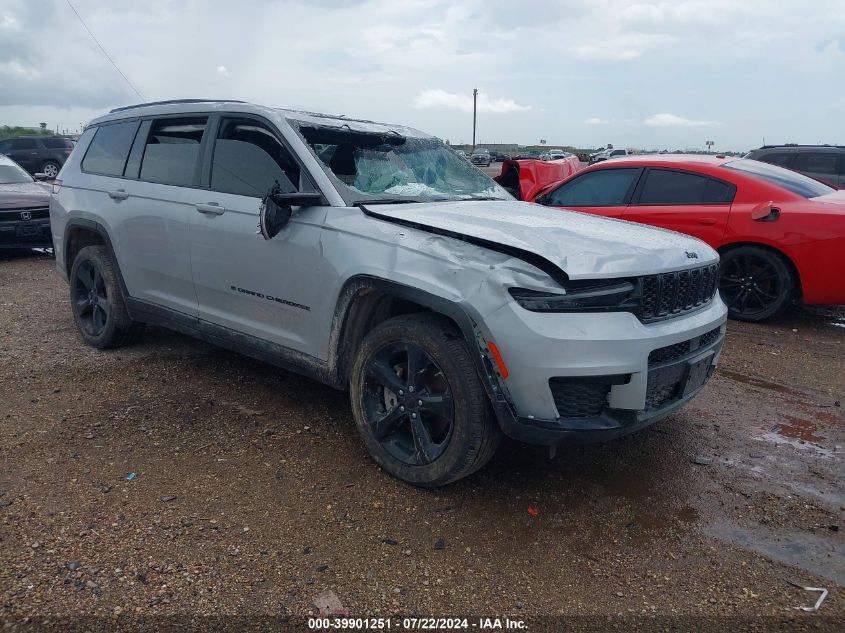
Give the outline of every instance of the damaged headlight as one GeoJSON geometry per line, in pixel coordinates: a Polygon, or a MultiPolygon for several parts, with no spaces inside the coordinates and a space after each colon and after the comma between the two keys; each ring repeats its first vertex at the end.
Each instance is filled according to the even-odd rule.
{"type": "Polygon", "coordinates": [[[637,285],[634,281],[615,279],[608,280],[582,280],[565,282],[564,293],[538,291],[516,287],[510,288],[509,292],[519,305],[527,310],[537,312],[610,311],[637,311],[640,303],[637,285]]]}

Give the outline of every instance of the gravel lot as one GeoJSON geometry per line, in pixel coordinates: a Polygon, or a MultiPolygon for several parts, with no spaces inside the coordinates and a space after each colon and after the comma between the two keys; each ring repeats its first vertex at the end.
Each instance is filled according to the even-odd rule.
{"type": "Polygon", "coordinates": [[[487,468],[472,478],[437,491],[416,490],[385,475],[366,457],[355,431],[346,395],[311,381],[165,330],[150,328],[139,346],[103,353],[81,344],[67,304],[67,290],[49,257],[27,254],[0,258],[0,620],[27,631],[23,618],[99,616],[94,622],[126,623],[136,616],[267,616],[296,618],[316,612],[312,599],[330,589],[352,615],[388,616],[392,614],[510,616],[524,619],[537,630],[556,627],[539,616],[582,616],[583,625],[649,626],[650,617],[742,618],[748,627],[845,631],[845,557],[843,467],[845,417],[845,311],[798,311],[765,326],[731,323],[719,372],[691,406],[637,435],[608,444],[566,447],[552,461],[542,449],[507,442],[487,468]],[[818,597],[789,583],[830,589],[818,614],[797,611],[818,597]]]}

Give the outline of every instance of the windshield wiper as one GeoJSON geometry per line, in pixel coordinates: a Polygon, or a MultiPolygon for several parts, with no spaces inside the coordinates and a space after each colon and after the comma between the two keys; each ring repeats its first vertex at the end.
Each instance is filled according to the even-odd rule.
{"type": "Polygon", "coordinates": [[[376,198],[378,199],[353,201],[352,206],[359,207],[367,205],[392,204],[413,203],[419,203],[424,201],[418,199],[398,198],[376,198]]]}
{"type": "Polygon", "coordinates": [[[489,196],[485,197],[480,196],[476,197],[472,196],[468,198],[464,198],[464,200],[483,201],[505,201],[506,199],[498,197],[489,196]]]}

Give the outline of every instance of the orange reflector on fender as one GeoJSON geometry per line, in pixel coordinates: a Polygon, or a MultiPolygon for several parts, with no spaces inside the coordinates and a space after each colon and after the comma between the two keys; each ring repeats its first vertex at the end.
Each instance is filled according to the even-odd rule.
{"type": "Polygon", "coordinates": [[[504,379],[508,378],[509,374],[508,370],[501,355],[497,346],[493,341],[488,341],[488,347],[497,365],[501,375],[504,379]]]}

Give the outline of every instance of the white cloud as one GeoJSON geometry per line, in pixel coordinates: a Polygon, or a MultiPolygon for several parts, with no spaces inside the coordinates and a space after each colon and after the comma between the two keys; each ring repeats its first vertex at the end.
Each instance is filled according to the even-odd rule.
{"type": "Polygon", "coordinates": [[[589,117],[583,122],[587,125],[592,125],[590,126],[599,125],[608,125],[614,122],[612,120],[597,118],[599,117],[589,117]]]}
{"type": "MultiPolygon", "coordinates": [[[[415,107],[419,109],[435,108],[454,109],[466,112],[473,112],[473,99],[472,94],[465,94],[451,93],[441,89],[428,89],[423,91],[416,97],[415,107]]],[[[477,101],[477,108],[479,112],[502,113],[520,112],[530,110],[531,106],[521,105],[510,99],[498,98],[491,98],[485,93],[479,91],[477,101]]]]}
{"type": "Polygon", "coordinates": [[[230,75],[228,70],[226,66],[222,65],[216,67],[216,71],[220,76],[228,78],[230,75]]]}
{"type": "Polygon", "coordinates": [[[634,32],[622,33],[598,41],[590,40],[572,47],[571,52],[577,59],[588,60],[599,60],[626,61],[639,58],[651,51],[664,48],[676,41],[674,36],[662,33],[655,34],[634,32]]]}
{"type": "Polygon", "coordinates": [[[719,125],[719,122],[710,120],[694,120],[668,113],[658,113],[646,118],[642,123],[649,127],[702,127],[719,125]]]}

